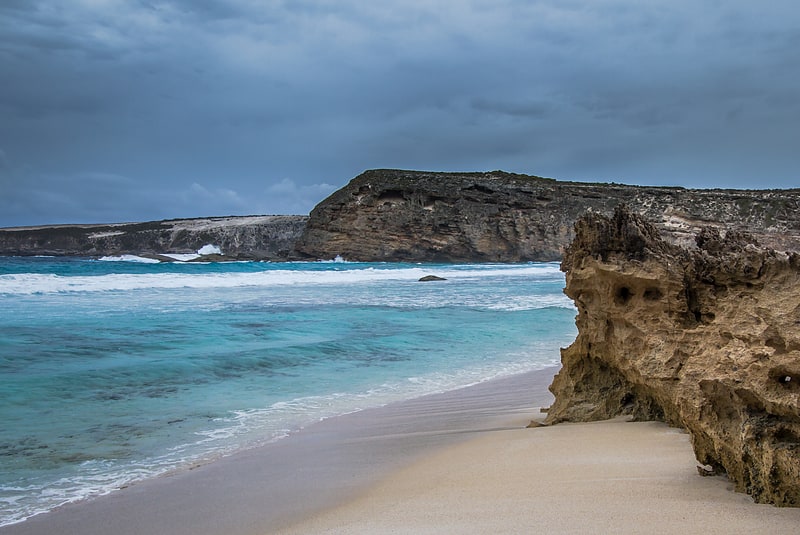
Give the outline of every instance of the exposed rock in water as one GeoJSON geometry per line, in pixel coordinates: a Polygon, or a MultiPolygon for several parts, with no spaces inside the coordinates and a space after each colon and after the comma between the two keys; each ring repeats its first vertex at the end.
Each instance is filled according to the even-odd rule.
{"type": "Polygon", "coordinates": [[[442,281],[448,280],[446,278],[438,277],[440,276],[430,275],[420,277],[419,282],[442,281]]]}
{"type": "Polygon", "coordinates": [[[573,344],[562,351],[562,368],[550,388],[556,397],[545,423],[598,420],[628,413],[637,419],[659,419],[688,430],[698,460],[705,473],[726,473],[738,491],[749,493],[756,501],[785,506],[800,506],[800,256],[759,247],[753,238],[741,232],[706,229],[696,234],[696,248],[679,247],[662,239],[657,229],[640,216],[621,207],[611,218],[590,213],[576,223],[576,235],[561,264],[566,274],[566,294],[574,300],[579,312],[576,319],[579,335],[573,344]]]}
{"type": "Polygon", "coordinates": [[[298,254],[314,259],[332,258],[336,253],[355,261],[426,261],[459,262],[494,261],[507,262],[559,260],[574,235],[574,222],[588,210],[609,215],[620,202],[627,202],[632,209],[655,222],[659,232],[673,243],[690,243],[697,229],[710,224],[723,228],[746,229],[758,235],[762,243],[779,250],[800,250],[800,190],[692,190],[674,187],[652,187],[566,182],[499,171],[484,173],[440,173],[394,170],[371,170],[363,173],[319,204],[313,211],[296,248],[298,254]]]}
{"type": "Polygon", "coordinates": [[[0,229],[0,255],[31,255],[38,254],[96,256],[131,254],[143,256],[169,262],[175,260],[161,255],[165,253],[194,253],[200,248],[208,244],[215,244],[225,253],[224,258],[206,254],[201,261],[246,259],[263,260],[287,260],[293,258],[294,245],[308,218],[304,216],[245,216],[174,220],[140,223],[97,225],[64,225],[0,229]]]}
{"type": "Polygon", "coordinates": [[[221,262],[232,261],[236,259],[229,256],[219,254],[210,254],[208,255],[202,255],[197,258],[191,259],[187,261],[192,263],[213,262],[221,262]]]}

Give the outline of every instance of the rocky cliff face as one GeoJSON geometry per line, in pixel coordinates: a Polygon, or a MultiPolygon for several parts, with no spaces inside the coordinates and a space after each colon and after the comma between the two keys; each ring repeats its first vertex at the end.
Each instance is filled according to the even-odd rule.
{"type": "Polygon", "coordinates": [[[547,423],[603,419],[629,413],[637,419],[660,419],[688,430],[698,460],[711,471],[727,474],[739,491],[747,492],[758,502],[800,507],[800,255],[774,252],[757,246],[749,236],[734,231],[722,233],[712,227],[696,234],[696,248],[681,247],[664,241],[656,228],[637,215],[620,208],[612,218],[590,213],[576,224],[576,236],[563,258],[562,268],[566,273],[566,292],[578,306],[576,342],[562,352],[563,367],[550,387],[557,399],[547,415],[547,423]]]}
{"type": "Polygon", "coordinates": [[[609,215],[621,201],[654,222],[661,235],[672,243],[693,244],[693,235],[708,224],[720,229],[747,230],[757,236],[761,243],[777,250],[800,250],[800,190],[704,190],[565,182],[498,171],[486,173],[439,173],[392,170],[374,170],[365,172],[320,203],[308,216],[270,216],[214,218],[111,225],[78,225],[0,229],[0,254],[113,255],[193,251],[207,243],[217,244],[232,258],[281,260],[300,259],[331,259],[339,255],[348,260],[373,261],[511,262],[559,260],[574,236],[574,222],[587,211],[609,215]]]}
{"type": "Polygon", "coordinates": [[[573,237],[574,222],[588,210],[609,215],[620,202],[625,202],[635,211],[655,222],[658,230],[675,242],[689,242],[700,227],[711,224],[723,228],[742,228],[758,234],[762,242],[780,250],[800,248],[800,190],[745,191],[729,190],[700,190],[563,182],[537,177],[500,172],[480,173],[437,173],[391,170],[373,170],[364,173],[320,203],[313,211],[296,248],[298,253],[308,258],[332,258],[338,254],[349,260],[376,261],[498,261],[505,262],[558,260],[573,237]]]}
{"type": "Polygon", "coordinates": [[[294,244],[306,223],[307,216],[252,216],[175,220],[155,222],[105,225],[69,225],[0,229],[0,255],[26,255],[39,254],[95,256],[128,254],[143,255],[156,255],[162,253],[192,253],[207,244],[218,245],[228,259],[286,260],[292,257],[294,244]]]}

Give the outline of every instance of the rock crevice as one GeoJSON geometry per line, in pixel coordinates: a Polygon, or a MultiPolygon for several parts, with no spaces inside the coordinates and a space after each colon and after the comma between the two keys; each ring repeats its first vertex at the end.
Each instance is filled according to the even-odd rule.
{"type": "Polygon", "coordinates": [[[727,474],[738,490],[752,495],[757,502],[800,507],[800,284],[800,255],[761,248],[751,236],[737,231],[701,230],[696,236],[696,247],[686,248],[663,240],[656,228],[639,215],[621,206],[612,217],[589,213],[576,223],[574,240],[564,255],[562,268],[566,273],[566,294],[573,299],[579,312],[575,320],[579,333],[574,343],[562,351],[562,368],[550,387],[557,399],[548,412],[547,422],[602,420],[627,413],[636,419],[658,419],[688,430],[698,461],[715,472],[727,474]]]}

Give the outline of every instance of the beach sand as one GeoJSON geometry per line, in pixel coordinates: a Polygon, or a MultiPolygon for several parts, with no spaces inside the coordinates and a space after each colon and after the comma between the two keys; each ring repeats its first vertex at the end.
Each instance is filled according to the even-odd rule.
{"type": "Polygon", "coordinates": [[[656,422],[635,423],[619,420],[584,424],[562,424],[547,428],[499,430],[440,451],[397,472],[346,505],[325,512],[279,533],[290,534],[374,534],[393,533],[442,534],[539,533],[746,534],[760,533],[781,534],[800,533],[800,510],[754,504],[748,496],[735,493],[724,477],[700,477],[686,433],[656,422]]]}
{"type": "Polygon", "coordinates": [[[724,477],[699,477],[687,434],[662,424],[616,421],[525,429],[530,419],[544,417],[538,409],[552,402],[547,386],[556,370],[552,368],[321,421],[285,439],[173,475],[146,481],[97,499],[67,506],[16,525],[0,528],[0,534],[123,535],[146,534],[243,535],[331,533],[800,533],[800,509],[782,509],[754,504],[748,496],[732,492],[724,477]]]}

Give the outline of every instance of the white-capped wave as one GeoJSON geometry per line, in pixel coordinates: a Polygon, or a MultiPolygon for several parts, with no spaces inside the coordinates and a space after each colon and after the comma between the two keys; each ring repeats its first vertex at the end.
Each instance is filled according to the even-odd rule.
{"type": "Polygon", "coordinates": [[[507,297],[502,301],[488,304],[486,308],[490,310],[505,311],[517,311],[532,310],[552,307],[574,309],[573,301],[565,295],[532,295],[530,296],[521,296],[507,297]]]}
{"type": "Polygon", "coordinates": [[[321,260],[318,262],[323,263],[349,263],[348,261],[344,259],[341,255],[336,255],[333,259],[327,260],[321,260]]]}
{"type": "Polygon", "coordinates": [[[160,256],[163,256],[174,259],[174,260],[184,262],[200,258],[201,255],[196,253],[165,253],[160,256]]]}
{"type": "Polygon", "coordinates": [[[452,281],[492,277],[534,277],[539,279],[562,276],[555,264],[540,264],[527,266],[461,266],[429,268],[419,267],[396,269],[383,269],[374,267],[338,270],[290,270],[278,269],[255,272],[237,272],[189,274],[183,273],[111,274],[87,276],[62,276],[50,274],[29,273],[0,275],[0,294],[29,294],[71,292],[128,291],[144,289],[164,289],[187,288],[203,289],[299,285],[354,284],[381,281],[416,281],[425,275],[434,274],[452,281]]]}
{"type": "Polygon", "coordinates": [[[197,255],[209,255],[214,254],[221,255],[223,254],[219,246],[211,244],[207,244],[197,250],[197,255]]]}
{"type": "Polygon", "coordinates": [[[150,263],[159,263],[160,261],[156,259],[143,257],[135,255],[125,254],[126,255],[110,256],[104,256],[99,259],[100,261],[117,262],[127,262],[150,263]]]}

